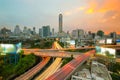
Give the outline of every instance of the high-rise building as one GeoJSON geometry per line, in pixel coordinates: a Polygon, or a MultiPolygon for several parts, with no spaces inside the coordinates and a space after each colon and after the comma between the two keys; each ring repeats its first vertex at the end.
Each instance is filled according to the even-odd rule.
{"type": "Polygon", "coordinates": [[[31,35],[32,33],[31,29],[29,27],[28,29],[28,34],[31,35]]]}
{"type": "Polygon", "coordinates": [[[37,28],[33,27],[33,35],[36,34],[36,29],[37,28]]]}
{"type": "Polygon", "coordinates": [[[117,35],[116,32],[111,32],[110,34],[110,38],[114,39],[113,40],[113,43],[117,43],[116,42],[117,35]]]}
{"type": "Polygon", "coordinates": [[[59,14],[59,33],[62,33],[64,31],[62,30],[63,24],[63,19],[61,18],[63,18],[62,14],[59,14]]]}
{"type": "Polygon", "coordinates": [[[23,33],[26,34],[28,33],[28,30],[26,26],[25,26],[23,30],[23,33]]]}
{"type": "Polygon", "coordinates": [[[116,39],[116,34],[117,36],[116,32],[111,32],[110,35],[111,38],[116,39]]]}
{"type": "Polygon", "coordinates": [[[4,27],[4,28],[1,29],[0,33],[0,37],[7,37],[11,35],[12,35],[12,34],[11,30],[8,29],[4,27]]]}
{"type": "Polygon", "coordinates": [[[19,25],[16,25],[14,31],[15,36],[16,35],[20,35],[21,31],[21,28],[20,30],[19,25]]]}
{"type": "Polygon", "coordinates": [[[39,28],[39,35],[42,39],[43,36],[43,33],[42,28],[39,28]]]}
{"type": "Polygon", "coordinates": [[[52,28],[52,36],[54,36],[54,28],[52,28]]]}
{"type": "Polygon", "coordinates": [[[50,35],[50,26],[43,26],[42,29],[43,33],[42,31],[43,34],[43,37],[49,37],[50,35]]]}
{"type": "Polygon", "coordinates": [[[72,36],[74,39],[83,38],[84,36],[84,30],[81,29],[77,29],[72,31],[72,36]]]}

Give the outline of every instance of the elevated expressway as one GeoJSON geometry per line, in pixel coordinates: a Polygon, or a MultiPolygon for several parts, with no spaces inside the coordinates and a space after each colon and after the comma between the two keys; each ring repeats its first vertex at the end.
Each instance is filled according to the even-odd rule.
{"type": "MultiPolygon", "coordinates": [[[[34,53],[35,55],[37,55],[37,56],[42,56],[42,61],[38,63],[37,65],[23,74],[19,76],[17,78],[15,78],[15,80],[29,80],[33,78],[35,74],[37,74],[48,63],[51,57],[48,57],[47,55],[44,55],[43,57],[41,54],[45,54],[45,53],[41,52],[41,54],[39,54],[40,52],[36,52],[39,51],[39,49],[23,49],[24,50],[24,53],[26,56],[28,54],[34,53]],[[44,57],[44,56],[46,56],[44,57]]],[[[56,60],[57,63],[58,61],[56,60]]],[[[58,60],[59,60],[59,59],[58,60]]],[[[60,59],[61,60],[61,59],[60,59]]]]}
{"type": "Polygon", "coordinates": [[[60,67],[61,62],[62,58],[56,58],[55,60],[44,72],[35,79],[36,80],[44,80],[50,76],[52,74],[57,71],[60,67]]]}
{"type": "Polygon", "coordinates": [[[85,54],[81,55],[67,64],[60,69],[58,69],[60,70],[56,72],[52,75],[50,76],[45,80],[65,80],[71,76],[71,75],[76,69],[77,68],[83,64],[91,55],[95,54],[95,50],[91,50],[93,51],[86,52],[85,54]]]}
{"type": "MultiPolygon", "coordinates": [[[[34,80],[44,80],[54,73],[60,68],[61,64],[62,58],[56,58],[54,62],[40,75],[34,80]]],[[[62,48],[57,42],[54,42],[53,46],[54,44],[53,48],[57,49],[55,48],[60,49],[62,48]]],[[[58,53],[57,52],[57,54],[58,54],[58,53]]]]}
{"type": "Polygon", "coordinates": [[[56,60],[47,68],[49,69],[47,69],[40,75],[35,79],[38,80],[43,80],[47,79],[48,80],[63,80],[64,77],[65,77],[71,73],[71,71],[73,71],[78,64],[79,66],[79,63],[81,63],[87,59],[90,55],[86,56],[84,55],[78,56],[81,54],[77,52],[65,52],[61,50],[66,50],[64,49],[56,42],[55,41],[52,47],[52,49],[23,49],[25,54],[26,55],[32,53],[33,53],[38,56],[46,57],[47,58],[43,58],[42,62],[41,62],[31,69],[22,75],[16,78],[15,80],[28,80],[30,79],[38,72],[47,64],[50,59],[51,55],[53,57],[59,57],[59,58],[54,59],[56,60]],[[77,58],[68,64],[64,66],[68,66],[66,67],[61,68],[58,72],[57,70],[59,69],[61,64],[62,59],[64,57],[70,57],[72,53],[73,55],[74,53],[74,57],[77,58]],[[55,79],[51,76],[55,76],[54,75],[54,74],[56,71],[59,73],[56,73],[62,75],[60,76],[64,75],[63,78],[62,76],[61,78],[63,79],[56,78],[55,79]],[[76,65],[74,68],[73,65],[76,65]],[[62,70],[63,72],[59,72],[62,70]],[[65,76],[64,74],[65,73],[66,73],[65,76]],[[51,77],[53,78],[49,79],[51,78],[49,77],[51,77]],[[61,57],[62,57],[61,59],[60,56],[61,57]],[[81,59],[82,57],[82,61],[81,59]]]}
{"type": "Polygon", "coordinates": [[[38,56],[43,56],[56,57],[61,57],[62,58],[67,57],[71,57],[72,53],[73,54],[75,58],[79,55],[83,53],[77,52],[69,52],[61,51],[57,51],[51,50],[53,51],[49,50],[45,51],[38,50],[34,51],[36,50],[32,51],[30,49],[28,50],[24,50],[26,55],[32,53],[33,53],[38,56]]]}
{"type": "Polygon", "coordinates": [[[43,60],[34,67],[26,72],[15,79],[16,80],[28,80],[32,79],[34,75],[40,71],[48,62],[50,59],[50,57],[45,57],[41,59],[43,60]]]}
{"type": "MultiPolygon", "coordinates": [[[[23,74],[16,78],[14,79],[17,80],[27,80],[32,79],[34,75],[38,73],[49,61],[51,57],[47,57],[50,56],[54,55],[54,52],[52,55],[48,55],[49,53],[47,55],[43,55],[41,54],[46,54],[47,51],[44,52],[46,53],[41,52],[40,54],[39,49],[24,49],[23,48],[24,52],[25,55],[33,53],[38,56],[42,56],[42,61],[39,63],[34,67],[23,74]]],[[[62,59],[63,58],[56,58],[56,59],[53,63],[49,68],[48,71],[47,70],[41,75],[45,75],[39,78],[43,79],[42,80],[51,74],[53,74],[53,72],[54,72],[60,67],[60,63],[62,59]],[[46,76],[46,72],[48,73],[49,71],[49,75],[46,76]]],[[[58,45],[55,41],[53,45],[55,46],[58,45]]],[[[61,48],[63,48],[59,46],[59,50],[61,48]]],[[[54,46],[53,48],[55,48],[54,46]]],[[[58,48],[57,46],[56,48],[58,48]]]]}
{"type": "Polygon", "coordinates": [[[76,50],[89,49],[94,49],[94,47],[88,47],[74,48],[70,48],[66,49],[62,48],[59,44],[55,42],[53,46],[52,45],[52,49],[23,49],[25,54],[27,55],[28,54],[33,53],[38,56],[45,56],[58,57],[63,57],[61,58],[67,57],[71,57],[71,56],[73,53],[75,58],[79,56],[78,55],[82,54],[79,52],[67,52],[64,50],[76,50]]]}

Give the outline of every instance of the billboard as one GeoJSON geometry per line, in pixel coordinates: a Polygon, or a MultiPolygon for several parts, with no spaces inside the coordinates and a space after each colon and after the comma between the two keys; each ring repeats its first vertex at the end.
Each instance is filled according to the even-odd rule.
{"type": "Polygon", "coordinates": [[[101,53],[101,47],[100,46],[96,46],[95,49],[96,49],[96,53],[101,53]]]}
{"type": "Polygon", "coordinates": [[[112,44],[112,39],[107,39],[106,42],[106,44],[112,44]]]}
{"type": "Polygon", "coordinates": [[[21,43],[17,43],[19,44],[0,44],[0,54],[2,55],[11,54],[15,54],[20,52],[21,48],[21,43]]]}
{"type": "Polygon", "coordinates": [[[120,45],[120,39],[119,39],[115,41],[117,42],[116,43],[120,45]]]}
{"type": "Polygon", "coordinates": [[[99,41],[99,44],[105,44],[105,39],[103,39],[99,41]]]}
{"type": "Polygon", "coordinates": [[[110,53],[108,54],[111,55],[115,58],[116,56],[116,50],[113,48],[107,48],[98,46],[94,47],[96,48],[96,53],[99,54],[106,55],[106,52],[110,53]]]}
{"type": "Polygon", "coordinates": [[[75,40],[71,40],[70,43],[71,45],[75,45],[75,40]]]}
{"type": "Polygon", "coordinates": [[[115,59],[116,54],[116,50],[112,48],[101,48],[101,52],[103,55],[107,55],[105,54],[107,50],[111,56],[112,54],[115,59]]]}

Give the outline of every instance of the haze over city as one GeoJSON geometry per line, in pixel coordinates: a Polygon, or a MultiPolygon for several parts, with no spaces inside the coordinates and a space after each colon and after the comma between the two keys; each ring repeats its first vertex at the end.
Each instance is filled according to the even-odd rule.
{"type": "Polygon", "coordinates": [[[0,80],[120,80],[120,0],[0,0],[0,80]]]}
{"type": "Polygon", "coordinates": [[[120,22],[119,24],[120,16],[120,5],[119,7],[120,0],[51,0],[29,0],[0,0],[0,28],[5,27],[10,28],[8,29],[13,29],[16,25],[20,25],[21,29],[22,28],[25,26],[32,28],[33,27],[39,28],[45,25],[50,25],[50,27],[55,28],[56,31],[58,31],[58,14],[62,13],[63,15],[63,27],[64,31],[70,31],[77,28],[83,29],[86,31],[90,30],[94,32],[96,32],[101,29],[102,30],[107,34],[114,31],[120,34],[120,22]]]}

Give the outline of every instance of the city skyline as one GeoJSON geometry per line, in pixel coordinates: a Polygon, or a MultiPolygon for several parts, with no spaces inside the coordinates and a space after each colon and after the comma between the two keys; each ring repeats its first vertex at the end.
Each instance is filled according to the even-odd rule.
{"type": "Polygon", "coordinates": [[[78,1],[80,0],[72,1],[74,0],[68,1],[59,0],[61,1],[52,0],[54,1],[38,0],[11,0],[13,1],[5,0],[1,0],[0,3],[0,12],[1,10],[0,17],[0,28],[5,27],[9,28],[10,29],[14,29],[14,28],[17,24],[21,26],[19,27],[23,29],[24,25],[25,26],[32,28],[33,27],[40,28],[45,25],[50,25],[51,28],[55,28],[55,31],[59,32],[58,31],[58,16],[60,13],[63,14],[63,30],[66,31],[71,31],[75,29],[84,29],[85,31],[89,30],[95,32],[97,32],[97,30],[102,30],[106,33],[109,34],[110,32],[114,32],[114,31],[120,34],[120,30],[119,28],[120,22],[119,24],[120,16],[120,9],[119,11],[120,5],[119,7],[120,0],[84,0],[78,1]]]}

